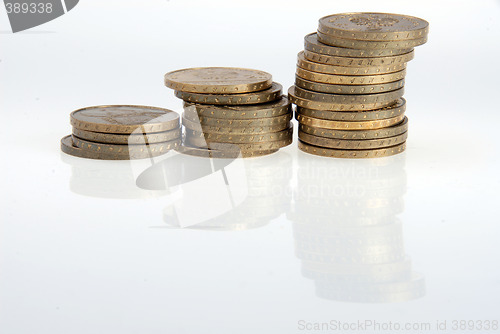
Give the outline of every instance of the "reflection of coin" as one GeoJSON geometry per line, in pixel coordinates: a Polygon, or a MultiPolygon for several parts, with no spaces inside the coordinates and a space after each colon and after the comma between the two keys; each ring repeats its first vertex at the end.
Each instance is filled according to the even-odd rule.
{"type": "Polygon", "coordinates": [[[71,125],[76,128],[83,130],[96,132],[126,134],[130,134],[135,131],[139,131],[147,133],[158,132],[171,130],[179,127],[179,115],[171,110],[145,106],[121,105],[111,105],[109,106],[99,106],[83,108],[72,112],[70,116],[71,125]]]}
{"type": "Polygon", "coordinates": [[[191,137],[185,137],[185,143],[191,146],[206,148],[205,147],[212,149],[224,151],[225,150],[235,150],[235,149],[243,151],[268,151],[278,149],[290,145],[292,142],[292,136],[276,141],[269,142],[251,143],[240,143],[236,144],[230,143],[225,143],[211,142],[207,143],[203,138],[196,139],[191,137]]]}
{"type": "Polygon", "coordinates": [[[394,56],[363,58],[335,56],[331,56],[314,52],[312,51],[305,50],[304,53],[305,58],[311,61],[324,64],[342,66],[357,67],[380,66],[386,66],[390,65],[403,64],[408,62],[414,58],[414,52],[413,50],[405,54],[394,56]]]}
{"type": "Polygon", "coordinates": [[[318,92],[328,93],[335,94],[370,94],[386,92],[392,91],[400,88],[404,87],[404,79],[401,80],[383,84],[361,85],[343,85],[331,84],[319,83],[307,80],[296,76],[295,81],[295,86],[308,90],[318,92]]]}
{"type": "Polygon", "coordinates": [[[188,120],[195,123],[199,124],[203,127],[204,126],[212,126],[234,128],[240,128],[244,127],[246,128],[267,126],[282,125],[288,125],[292,117],[291,113],[279,116],[274,117],[251,119],[235,119],[237,120],[220,118],[206,117],[201,116],[196,119],[196,116],[192,118],[184,113],[183,118],[183,124],[185,123],[184,120],[188,120]]]}
{"type": "Polygon", "coordinates": [[[272,81],[272,76],[268,73],[256,70],[239,68],[213,67],[205,68],[192,68],[179,70],[167,73],[164,77],[165,85],[177,91],[190,92],[194,93],[229,94],[253,92],[263,90],[271,87],[272,81]]]}
{"type": "Polygon", "coordinates": [[[400,80],[404,78],[406,74],[406,70],[401,71],[387,74],[372,75],[366,76],[357,76],[337,75],[327,74],[309,71],[301,68],[297,67],[296,71],[296,75],[304,79],[311,81],[330,84],[353,85],[365,85],[386,83],[400,80]]]}
{"type": "Polygon", "coordinates": [[[422,38],[427,36],[429,28],[429,23],[422,19],[415,17],[397,14],[377,13],[344,13],[325,16],[319,20],[319,30],[329,35],[347,39],[365,40],[372,41],[396,41],[422,38]]]}
{"type": "Polygon", "coordinates": [[[187,102],[184,103],[184,112],[189,115],[196,115],[208,117],[234,119],[244,119],[263,118],[279,116],[290,112],[291,108],[291,105],[286,96],[282,96],[279,100],[263,104],[255,105],[218,106],[198,104],[194,104],[187,102]]]}
{"type": "Polygon", "coordinates": [[[335,121],[319,119],[313,118],[299,114],[296,119],[302,124],[308,125],[313,127],[336,130],[359,130],[378,129],[388,127],[400,123],[403,119],[405,115],[401,115],[391,118],[379,120],[363,121],[357,121],[353,122],[349,121],[335,121]]]}
{"type": "Polygon", "coordinates": [[[345,48],[330,46],[319,42],[316,33],[311,33],[313,34],[306,35],[304,39],[304,44],[305,50],[327,55],[334,56],[357,57],[365,58],[372,57],[380,57],[400,55],[405,54],[412,51],[412,49],[395,50],[393,49],[367,50],[360,50],[345,48]]]}
{"type": "Polygon", "coordinates": [[[199,121],[192,121],[184,117],[183,120],[183,124],[185,128],[200,132],[207,133],[235,134],[258,134],[272,132],[277,132],[286,129],[289,125],[289,123],[280,123],[272,125],[267,126],[263,126],[247,127],[217,126],[201,125],[199,121]]]}
{"type": "Polygon", "coordinates": [[[119,144],[144,144],[164,142],[181,138],[181,130],[180,128],[173,130],[161,132],[138,134],[119,134],[103,133],[87,131],[76,128],[73,128],[73,135],[80,138],[91,141],[100,143],[119,144]]]}
{"type": "Polygon", "coordinates": [[[320,137],[340,139],[348,139],[352,140],[361,139],[369,139],[386,138],[400,135],[408,130],[408,118],[405,116],[402,122],[392,126],[378,129],[366,130],[333,130],[322,128],[315,127],[304,124],[299,124],[299,131],[303,132],[320,137]]]}
{"type": "Polygon", "coordinates": [[[353,67],[334,65],[317,63],[309,60],[304,57],[304,52],[300,52],[298,55],[297,65],[302,68],[310,71],[329,74],[342,75],[351,75],[355,76],[360,75],[374,75],[391,73],[395,72],[400,71],[406,68],[406,63],[400,63],[388,65],[371,66],[363,67],[353,67]]]}
{"type": "Polygon", "coordinates": [[[299,107],[296,108],[297,115],[300,114],[313,118],[341,121],[358,121],[377,120],[391,118],[404,114],[406,107],[406,101],[404,98],[400,98],[396,103],[384,108],[370,111],[344,111],[340,112],[310,109],[299,107]]]}
{"type": "Polygon", "coordinates": [[[186,138],[190,137],[196,139],[204,141],[208,143],[211,142],[239,143],[255,143],[272,141],[276,141],[292,137],[293,132],[293,128],[290,122],[290,127],[287,129],[282,131],[269,133],[257,134],[231,134],[209,133],[204,133],[187,129],[186,130],[186,138]]]}
{"type": "Polygon", "coordinates": [[[313,146],[305,143],[299,140],[298,146],[301,151],[312,154],[321,156],[339,158],[373,158],[389,156],[394,155],[400,153],[404,151],[406,147],[406,143],[399,144],[399,145],[387,148],[371,150],[342,150],[325,148],[313,146]]]}
{"type": "Polygon", "coordinates": [[[315,136],[299,131],[298,135],[300,140],[311,145],[322,147],[351,150],[350,149],[356,150],[363,149],[374,149],[388,147],[397,145],[402,143],[406,141],[407,137],[407,132],[397,136],[393,137],[383,138],[379,139],[361,140],[355,140],[335,139],[315,136]]]}
{"type": "Polygon", "coordinates": [[[332,46],[349,48],[356,49],[410,49],[423,44],[427,43],[427,36],[421,38],[408,40],[396,41],[367,41],[355,40],[340,38],[328,35],[320,31],[317,32],[318,39],[320,42],[332,46]]]}
{"type": "Polygon", "coordinates": [[[206,148],[194,147],[184,145],[177,148],[176,151],[180,153],[195,156],[209,158],[234,159],[240,157],[245,157],[245,158],[262,156],[267,155],[274,153],[278,151],[277,149],[273,150],[261,151],[237,151],[233,150],[223,151],[210,149],[206,148]]]}
{"type": "Polygon", "coordinates": [[[181,99],[188,102],[205,104],[224,105],[241,105],[265,103],[279,99],[282,93],[282,86],[274,82],[270,88],[257,92],[237,94],[209,94],[193,93],[178,91],[174,92],[176,96],[181,99]]]}
{"type": "Polygon", "coordinates": [[[180,144],[180,140],[175,140],[167,142],[147,145],[129,145],[105,144],[92,142],[72,136],[74,146],[86,151],[91,151],[105,154],[108,159],[137,159],[158,156],[166,153],[170,150],[175,148],[180,144]]]}

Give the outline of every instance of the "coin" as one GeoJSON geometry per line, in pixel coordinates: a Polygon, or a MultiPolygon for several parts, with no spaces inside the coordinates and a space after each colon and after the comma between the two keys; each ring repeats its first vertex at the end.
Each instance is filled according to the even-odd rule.
{"type": "MultiPolygon", "coordinates": [[[[339,101],[349,101],[349,99],[344,99],[340,97],[353,97],[352,101],[356,101],[356,98],[361,96],[370,97],[373,95],[335,95],[331,94],[331,102],[322,102],[301,98],[297,94],[300,88],[293,86],[288,90],[290,101],[298,106],[310,109],[336,111],[356,111],[373,110],[383,108],[392,104],[403,94],[399,91],[394,91],[398,94],[391,94],[394,92],[376,94],[376,95],[385,94],[390,94],[382,97],[367,98],[364,103],[360,98],[357,102],[336,103],[332,102],[337,96],[339,101]],[[383,102],[377,102],[378,99],[383,102]]],[[[320,99],[320,93],[315,93],[314,97],[320,99]]],[[[304,93],[303,96],[313,96],[311,93],[304,93]]]]}
{"type": "Polygon", "coordinates": [[[323,17],[319,21],[319,30],[329,35],[347,39],[365,40],[374,41],[394,41],[416,39],[426,37],[429,30],[429,23],[422,19],[415,17],[405,15],[381,13],[342,13],[323,17]]]}
{"type": "Polygon", "coordinates": [[[299,114],[297,117],[298,122],[313,127],[336,130],[359,130],[378,129],[388,127],[400,123],[404,119],[404,115],[399,116],[391,118],[379,120],[365,121],[348,122],[342,121],[335,121],[319,119],[313,118],[299,114]]]}
{"type": "Polygon", "coordinates": [[[167,142],[145,145],[130,145],[108,144],[97,143],[85,140],[72,136],[73,146],[75,146],[86,151],[101,152],[110,157],[118,159],[138,159],[158,156],[166,153],[170,150],[175,148],[180,145],[180,140],[175,140],[167,142]]]}
{"type": "Polygon", "coordinates": [[[130,134],[136,131],[147,133],[159,132],[171,130],[179,128],[179,116],[176,112],[166,109],[144,106],[122,105],[111,105],[107,106],[96,106],[79,109],[70,113],[70,123],[75,128],[88,131],[97,132],[123,134],[130,134]]]}
{"type": "Polygon", "coordinates": [[[371,158],[384,157],[394,155],[400,153],[404,151],[406,147],[406,142],[392,147],[370,150],[341,150],[337,149],[323,148],[315,146],[299,141],[298,145],[299,149],[307,153],[321,156],[339,158],[371,158]]]}
{"type": "Polygon", "coordinates": [[[393,56],[405,54],[411,52],[412,48],[408,49],[398,50],[391,49],[369,50],[361,50],[337,47],[332,46],[324,44],[319,41],[317,37],[317,33],[312,33],[305,36],[304,41],[304,46],[305,50],[310,51],[321,54],[333,56],[358,57],[365,58],[374,57],[378,57],[393,56]]]}
{"type": "Polygon", "coordinates": [[[112,160],[126,160],[130,158],[122,155],[118,156],[116,155],[112,155],[102,152],[84,150],[84,149],[77,147],[73,145],[72,136],[68,135],[61,139],[61,151],[69,155],[75,156],[77,157],[89,159],[112,160]]]}
{"type": "Polygon", "coordinates": [[[406,74],[406,70],[401,71],[387,74],[372,75],[366,76],[358,76],[336,75],[319,73],[310,71],[297,67],[296,71],[296,75],[306,80],[317,82],[330,84],[353,85],[362,85],[379,84],[397,81],[403,79],[406,74]]]}
{"type": "Polygon", "coordinates": [[[389,102],[392,103],[402,97],[404,93],[404,88],[403,88],[390,92],[371,94],[354,95],[336,94],[323,93],[306,90],[300,87],[292,86],[292,95],[296,96],[301,99],[307,100],[313,102],[321,102],[331,104],[345,105],[364,104],[389,102]]]}
{"type": "Polygon", "coordinates": [[[262,151],[241,151],[235,150],[223,151],[206,148],[194,147],[183,145],[175,149],[178,153],[194,156],[209,158],[234,159],[241,157],[246,158],[256,157],[268,155],[274,153],[278,151],[278,149],[262,151]]]}
{"type": "Polygon", "coordinates": [[[299,131],[320,137],[350,140],[363,140],[385,138],[397,136],[408,131],[408,118],[404,117],[403,121],[394,125],[385,128],[365,130],[344,130],[330,129],[315,127],[305,124],[299,124],[299,131]]]}
{"type": "Polygon", "coordinates": [[[194,104],[187,102],[184,103],[184,113],[188,115],[193,115],[208,117],[231,119],[249,119],[275,117],[291,112],[291,105],[287,97],[281,95],[280,99],[272,102],[256,105],[244,105],[222,106],[194,104]]]}
{"type": "Polygon", "coordinates": [[[427,43],[427,37],[424,37],[416,39],[397,41],[366,41],[345,39],[331,36],[324,33],[320,31],[317,31],[318,40],[322,43],[333,46],[340,47],[356,49],[400,49],[409,49],[427,43]]]}
{"type": "Polygon", "coordinates": [[[400,98],[396,103],[384,108],[370,111],[356,111],[348,112],[344,111],[340,112],[310,109],[299,107],[297,107],[296,113],[313,118],[317,118],[322,119],[338,121],[362,121],[386,119],[398,116],[404,114],[406,107],[406,101],[404,98],[400,98]]]}
{"type": "Polygon", "coordinates": [[[179,91],[175,91],[176,96],[188,102],[205,104],[224,105],[241,105],[265,103],[279,99],[282,93],[282,86],[277,83],[273,83],[271,87],[265,90],[251,93],[233,94],[209,94],[191,93],[179,91]]]}
{"type": "Polygon", "coordinates": [[[255,92],[270,88],[272,83],[272,78],[271,74],[261,71],[250,69],[219,67],[205,67],[203,68],[191,68],[179,70],[167,73],[164,77],[165,85],[177,91],[207,94],[229,94],[255,92]]]}
{"type": "Polygon", "coordinates": [[[304,57],[304,53],[302,50],[298,55],[297,66],[310,71],[329,74],[342,75],[349,75],[356,76],[360,75],[364,76],[369,75],[374,75],[391,73],[400,71],[406,69],[406,63],[401,63],[389,65],[376,66],[362,67],[353,67],[333,65],[317,63],[309,60],[304,57]]]}
{"type": "Polygon", "coordinates": [[[319,83],[307,80],[296,76],[295,81],[295,86],[308,90],[318,92],[328,93],[335,94],[370,94],[386,92],[392,91],[404,87],[404,79],[401,80],[383,84],[363,85],[343,85],[329,84],[319,83]]]}
{"type": "Polygon", "coordinates": [[[392,137],[378,139],[360,140],[355,140],[335,139],[315,136],[301,131],[299,130],[298,136],[300,140],[311,145],[321,147],[341,149],[357,149],[355,150],[364,149],[374,149],[379,148],[388,147],[400,144],[406,141],[408,132],[405,132],[400,135],[392,137]]]}
{"type": "Polygon", "coordinates": [[[211,142],[207,143],[203,140],[195,139],[191,137],[185,137],[185,143],[192,146],[207,147],[211,149],[222,150],[228,150],[228,148],[233,147],[237,148],[242,151],[267,151],[281,148],[290,145],[294,139],[292,137],[286,138],[276,141],[269,142],[251,143],[241,143],[237,144],[229,143],[225,143],[211,142]]]}
{"type": "Polygon", "coordinates": [[[163,132],[148,133],[140,134],[115,134],[94,132],[73,128],[73,135],[82,139],[100,143],[119,144],[144,144],[164,142],[181,138],[181,130],[180,128],[163,132]]]}
{"type": "Polygon", "coordinates": [[[224,127],[239,128],[243,127],[247,128],[252,127],[271,126],[276,125],[288,125],[292,117],[291,113],[283,115],[274,117],[251,119],[239,119],[235,120],[231,119],[222,119],[202,116],[198,117],[190,115],[183,114],[183,125],[185,119],[199,124],[202,126],[208,125],[209,126],[215,126],[224,127]]]}
{"type": "Polygon", "coordinates": [[[183,118],[183,124],[187,130],[188,129],[204,133],[225,134],[259,134],[273,132],[277,132],[286,129],[289,125],[289,123],[277,124],[268,126],[246,127],[230,127],[214,126],[202,125],[197,121],[191,121],[187,118],[183,118]]]}
{"type": "Polygon", "coordinates": [[[266,133],[260,134],[231,134],[209,133],[205,133],[192,130],[186,128],[186,138],[190,137],[196,139],[200,139],[208,143],[212,142],[239,143],[255,143],[272,141],[276,141],[292,137],[293,133],[293,127],[290,122],[288,129],[277,132],[266,133]]]}
{"type": "Polygon", "coordinates": [[[389,66],[398,64],[402,64],[406,63],[410,61],[414,58],[414,52],[413,50],[405,54],[400,55],[396,56],[374,57],[368,58],[362,58],[339,56],[331,56],[314,52],[312,51],[304,50],[304,57],[309,60],[318,63],[340,66],[357,67],[382,66],[389,66]]]}

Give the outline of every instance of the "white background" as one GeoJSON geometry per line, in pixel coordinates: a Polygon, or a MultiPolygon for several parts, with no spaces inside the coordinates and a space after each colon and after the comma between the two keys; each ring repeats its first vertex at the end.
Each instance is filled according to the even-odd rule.
{"type": "MultiPolygon", "coordinates": [[[[447,320],[449,333],[453,320],[500,320],[499,220],[499,107],[500,1],[182,1],[82,0],[71,12],[53,21],[22,33],[11,34],[5,10],[0,13],[1,152],[0,299],[0,333],[300,333],[298,321],[317,322],[371,320],[401,322],[434,322],[447,320]],[[69,112],[83,106],[103,104],[144,104],[180,110],[181,103],[162,82],[164,72],[190,66],[235,66],[266,70],[286,88],[293,84],[296,55],[303,47],[303,36],[315,30],[320,16],[347,11],[375,11],[400,13],[422,17],[430,22],[429,43],[417,48],[415,58],[408,66],[405,95],[410,126],[407,152],[398,160],[383,159],[375,164],[393,164],[397,192],[403,191],[405,210],[399,216],[403,226],[404,252],[412,259],[412,269],[424,276],[426,289],[422,297],[396,303],[345,302],[321,298],[315,291],[315,282],[301,274],[301,260],[295,255],[297,238],[290,213],[301,203],[293,202],[291,210],[272,203],[273,217],[252,229],[237,231],[208,231],[204,227],[188,229],[167,228],[163,211],[173,201],[183,199],[187,192],[171,195],[137,189],[134,179],[144,166],[117,162],[85,161],[60,154],[59,139],[70,133],[69,112]]],[[[346,171],[357,167],[335,159],[314,159],[298,151],[295,143],[263,162],[248,163],[258,180],[284,186],[267,173],[289,174],[291,190],[299,192],[299,173],[308,172],[299,161],[315,161],[322,167],[346,171]]],[[[225,192],[207,187],[199,189],[207,200],[225,192]]],[[[243,212],[248,217],[259,216],[260,205],[243,212]]],[[[278,203],[287,197],[275,196],[278,203]]],[[[310,208],[311,220],[317,212],[310,208]]],[[[342,214],[332,208],[332,215],[342,214]]]]}

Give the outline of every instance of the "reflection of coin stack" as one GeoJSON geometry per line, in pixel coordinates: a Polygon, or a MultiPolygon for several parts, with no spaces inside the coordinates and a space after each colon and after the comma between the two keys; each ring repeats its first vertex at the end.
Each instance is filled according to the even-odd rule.
{"type": "Polygon", "coordinates": [[[375,13],[350,13],[332,15],[320,19],[318,31],[305,37],[305,50],[299,53],[297,67],[295,85],[289,89],[290,101],[297,105],[296,117],[299,122],[299,148],[306,152],[322,156],[346,158],[366,158],[392,155],[404,151],[407,137],[407,119],[404,115],[406,106],[403,98],[406,63],[414,57],[413,47],[426,43],[429,23],[422,19],[402,15],[375,13]]]}
{"type": "Polygon", "coordinates": [[[99,106],[80,109],[71,113],[70,120],[73,127],[73,135],[64,137],[61,141],[61,151],[74,156],[91,159],[118,160],[138,159],[158,156],[164,154],[180,145],[180,137],[181,133],[178,114],[170,110],[158,108],[141,106],[99,106]]]}
{"type": "MultiPolygon", "coordinates": [[[[292,176],[291,161],[291,157],[282,151],[277,154],[259,159],[255,159],[243,160],[246,177],[247,194],[241,203],[222,214],[215,217],[208,218],[188,228],[195,229],[222,231],[227,231],[246,230],[263,226],[287,211],[290,200],[290,192],[289,183],[292,176]]],[[[164,221],[171,226],[176,227],[183,226],[183,222],[179,220],[182,213],[175,210],[173,206],[169,206],[164,211],[164,221]]],[[[210,195],[216,196],[216,190],[212,189],[210,195]]],[[[201,191],[198,187],[192,191],[201,191]]],[[[184,197],[190,197],[188,192],[184,197]]],[[[224,192],[228,191],[225,189],[220,189],[224,192]]]]}
{"type": "Polygon", "coordinates": [[[292,142],[291,108],[287,98],[282,95],[282,85],[272,82],[272,76],[265,72],[254,70],[234,68],[195,68],[170,72],[165,75],[165,85],[175,90],[175,95],[185,101],[182,122],[185,128],[185,135],[184,146],[181,151],[190,154],[215,157],[231,157],[240,155],[247,157],[265,155],[273,153],[292,142]]]}
{"type": "Polygon", "coordinates": [[[333,300],[357,302],[391,302],[408,300],[418,298],[425,293],[424,281],[421,275],[413,273],[410,260],[405,254],[402,236],[402,224],[395,216],[403,211],[403,196],[406,190],[406,177],[404,169],[404,156],[397,156],[376,165],[372,160],[355,164],[350,161],[333,166],[324,160],[308,157],[299,161],[298,182],[297,191],[294,195],[294,205],[289,217],[293,222],[297,256],[302,260],[303,275],[314,280],[318,296],[333,300]]]}

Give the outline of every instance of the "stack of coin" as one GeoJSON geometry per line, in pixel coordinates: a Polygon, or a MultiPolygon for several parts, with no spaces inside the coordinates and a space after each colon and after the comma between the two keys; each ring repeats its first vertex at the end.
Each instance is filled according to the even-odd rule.
{"type": "Polygon", "coordinates": [[[296,117],[299,122],[299,148],[306,152],[323,156],[345,158],[368,158],[392,155],[402,152],[405,148],[407,136],[408,121],[404,114],[407,102],[403,99],[406,63],[414,58],[413,48],[426,42],[428,31],[428,22],[418,18],[403,15],[376,13],[348,13],[327,16],[320,19],[318,31],[305,37],[305,51],[298,53],[298,59],[295,85],[289,89],[289,97],[292,103],[297,104],[296,117]]]}
{"type": "Polygon", "coordinates": [[[179,151],[184,153],[209,157],[232,158],[236,156],[251,157],[266,155],[276,152],[281,148],[291,144],[293,131],[291,122],[292,114],[290,103],[286,97],[282,95],[282,86],[278,83],[273,82],[271,74],[261,71],[249,69],[216,67],[194,68],[179,70],[167,73],[164,78],[166,86],[175,90],[175,95],[184,101],[184,111],[182,120],[185,130],[183,146],[179,151]]]}
{"type": "Polygon", "coordinates": [[[179,115],[171,110],[144,106],[117,105],[113,106],[99,106],[83,108],[72,112],[70,116],[70,122],[73,127],[73,134],[61,139],[61,150],[67,154],[79,157],[92,159],[117,160],[139,159],[158,156],[166,153],[170,150],[180,146],[181,138],[181,132],[179,120],[179,115]]]}

